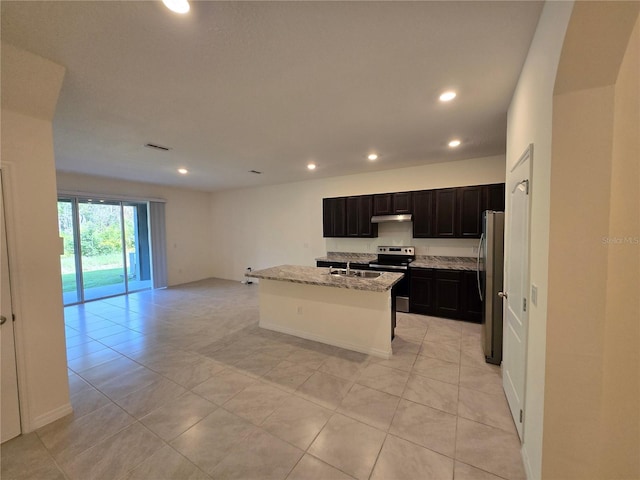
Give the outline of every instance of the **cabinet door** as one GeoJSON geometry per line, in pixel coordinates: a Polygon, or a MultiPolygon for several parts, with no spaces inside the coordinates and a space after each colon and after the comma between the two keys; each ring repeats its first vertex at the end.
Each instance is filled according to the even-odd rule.
{"type": "Polygon", "coordinates": [[[481,219],[484,208],[485,187],[481,186],[472,186],[468,187],[462,187],[457,189],[458,215],[458,236],[464,238],[479,238],[481,234],[481,219]]]}
{"type": "Polygon", "coordinates": [[[371,218],[373,215],[373,195],[364,195],[359,197],[358,216],[358,235],[361,237],[377,237],[378,233],[378,224],[371,224],[371,218]]]}
{"type": "Polygon", "coordinates": [[[456,205],[457,189],[453,188],[447,189],[434,190],[434,236],[439,237],[456,237],[456,205]]]}
{"type": "Polygon", "coordinates": [[[323,198],[323,237],[334,237],[333,222],[333,210],[332,199],[328,198],[323,198]]]}
{"type": "Polygon", "coordinates": [[[463,313],[461,298],[462,300],[461,289],[461,271],[437,270],[435,284],[435,315],[447,318],[461,318],[463,313]]]}
{"type": "Polygon", "coordinates": [[[393,198],[392,207],[394,214],[405,214],[412,213],[411,196],[411,192],[399,192],[393,194],[393,198]]]}
{"type": "Polygon", "coordinates": [[[462,278],[463,304],[463,318],[466,320],[479,323],[482,321],[483,307],[483,303],[480,299],[477,283],[477,275],[475,271],[462,271],[462,278]]]}
{"type": "Polygon", "coordinates": [[[374,205],[373,209],[374,211],[373,215],[388,215],[393,214],[393,198],[391,193],[386,194],[377,194],[373,196],[374,205]]]}
{"type": "Polygon", "coordinates": [[[433,229],[433,192],[430,190],[413,192],[412,196],[413,210],[413,238],[428,238],[434,236],[433,229]]]}
{"type": "Polygon", "coordinates": [[[344,197],[334,199],[334,215],[333,219],[334,237],[342,237],[346,236],[346,198],[344,197]]]}
{"type": "Polygon", "coordinates": [[[342,197],[340,198],[327,198],[323,199],[323,237],[344,237],[346,234],[346,199],[342,197]]]}
{"type": "Polygon", "coordinates": [[[434,270],[430,269],[422,269],[412,268],[410,276],[410,312],[431,315],[435,314],[435,306],[434,295],[435,291],[434,274],[434,270]]]}
{"type": "Polygon", "coordinates": [[[346,201],[346,236],[351,237],[358,237],[360,234],[359,224],[360,218],[360,197],[347,197],[345,203],[346,201]]]}
{"type": "Polygon", "coordinates": [[[504,211],[505,207],[505,183],[499,183],[485,186],[485,210],[504,211]]]}

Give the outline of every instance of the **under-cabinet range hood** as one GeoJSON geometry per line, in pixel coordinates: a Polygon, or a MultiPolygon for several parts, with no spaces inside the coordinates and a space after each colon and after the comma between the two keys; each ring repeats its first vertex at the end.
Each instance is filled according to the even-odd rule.
{"type": "Polygon", "coordinates": [[[371,223],[378,223],[401,222],[412,222],[412,214],[396,214],[394,215],[383,215],[373,216],[371,219],[371,223]]]}

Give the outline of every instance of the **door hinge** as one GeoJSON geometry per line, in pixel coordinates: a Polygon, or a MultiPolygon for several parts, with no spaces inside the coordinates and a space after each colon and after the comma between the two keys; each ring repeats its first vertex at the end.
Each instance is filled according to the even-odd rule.
{"type": "Polygon", "coordinates": [[[522,423],[523,421],[523,411],[524,410],[520,409],[519,414],[519,422],[522,423]]]}
{"type": "Polygon", "coordinates": [[[523,312],[526,312],[527,310],[527,299],[525,298],[523,298],[523,312]]]}

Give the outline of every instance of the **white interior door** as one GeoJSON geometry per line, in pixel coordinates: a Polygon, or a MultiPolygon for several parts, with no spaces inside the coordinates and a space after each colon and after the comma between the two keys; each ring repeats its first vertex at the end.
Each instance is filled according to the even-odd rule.
{"type": "Polygon", "coordinates": [[[12,309],[10,280],[8,258],[4,203],[1,176],[0,177],[0,220],[1,234],[0,241],[1,259],[0,257],[1,269],[0,288],[1,292],[0,305],[1,320],[3,323],[0,327],[0,359],[1,363],[0,400],[0,441],[5,442],[21,433],[15,348],[13,314],[12,309]]]}
{"type": "Polygon", "coordinates": [[[504,305],[503,348],[503,385],[512,415],[520,437],[523,438],[527,339],[528,319],[529,222],[529,178],[532,146],[530,146],[513,168],[509,177],[507,194],[510,196],[509,207],[506,213],[507,227],[507,244],[505,260],[504,305]]]}

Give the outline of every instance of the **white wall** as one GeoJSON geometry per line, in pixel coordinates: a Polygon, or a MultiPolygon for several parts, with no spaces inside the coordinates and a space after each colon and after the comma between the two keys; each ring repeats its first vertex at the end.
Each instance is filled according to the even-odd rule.
{"type": "Polygon", "coordinates": [[[67,374],[65,337],[59,257],[60,245],[58,238],[55,175],[52,126],[51,121],[64,75],[64,68],[54,63],[6,44],[2,44],[2,105],[1,150],[3,178],[7,217],[7,236],[12,288],[12,304],[16,319],[16,342],[22,427],[24,432],[31,431],[71,412],[67,374]]]}
{"type": "Polygon", "coordinates": [[[638,352],[640,324],[640,194],[639,144],[640,120],[639,85],[640,2],[577,2],[573,9],[562,53],[554,92],[549,244],[549,273],[543,453],[543,478],[582,479],[640,479],[640,357],[638,352]]]}
{"type": "Polygon", "coordinates": [[[212,239],[212,229],[209,220],[211,216],[211,198],[210,193],[136,182],[131,182],[101,177],[59,172],[57,176],[58,191],[71,191],[105,195],[128,196],[140,198],[154,198],[166,200],[166,213],[167,261],[168,284],[171,286],[211,277],[212,239]]]}
{"type": "Polygon", "coordinates": [[[329,251],[374,252],[376,245],[406,243],[415,244],[418,248],[417,254],[456,255],[474,256],[472,248],[477,242],[470,240],[411,239],[411,224],[380,225],[379,237],[371,239],[323,239],[322,234],[322,198],[331,197],[414,190],[504,182],[504,156],[496,156],[369,173],[255,188],[226,191],[212,194],[213,253],[213,275],[222,278],[241,280],[246,267],[258,269],[281,264],[315,265],[315,258],[323,256],[329,251]]]}
{"type": "MultiPolygon", "coordinates": [[[[562,45],[574,2],[547,2],[544,7],[508,112],[506,169],[507,173],[507,186],[511,180],[509,171],[530,143],[534,143],[531,182],[530,282],[538,286],[537,306],[532,305],[529,314],[528,349],[525,409],[523,456],[529,479],[541,478],[545,373],[549,237],[549,211],[553,91],[562,45]]],[[[509,195],[507,194],[507,210],[509,207],[509,195]]]]}

